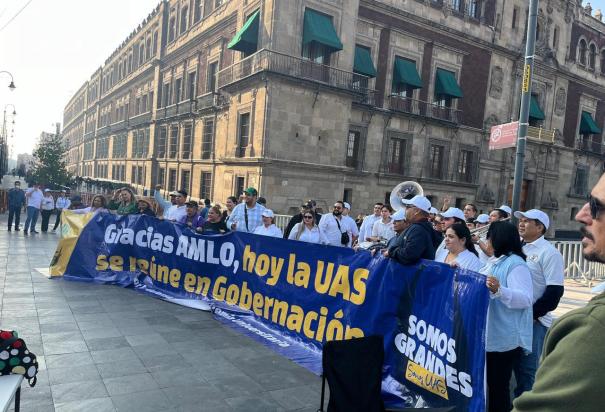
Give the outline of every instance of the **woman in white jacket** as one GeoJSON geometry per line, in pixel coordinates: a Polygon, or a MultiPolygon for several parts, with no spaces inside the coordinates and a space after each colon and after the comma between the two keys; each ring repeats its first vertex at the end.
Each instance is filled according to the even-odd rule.
{"type": "Polygon", "coordinates": [[[305,209],[302,214],[303,218],[303,221],[296,224],[292,229],[287,239],[303,241],[310,243],[323,244],[327,244],[329,243],[327,239],[315,222],[315,218],[313,212],[309,209],[305,209]]]}

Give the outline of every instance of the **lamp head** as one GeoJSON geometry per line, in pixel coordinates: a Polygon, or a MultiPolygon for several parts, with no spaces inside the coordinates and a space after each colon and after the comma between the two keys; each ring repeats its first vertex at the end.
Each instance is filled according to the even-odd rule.
{"type": "Polygon", "coordinates": [[[16,87],[13,80],[12,82],[11,80],[11,82],[8,87],[10,87],[8,88],[12,91],[14,91],[14,90],[16,87]]]}

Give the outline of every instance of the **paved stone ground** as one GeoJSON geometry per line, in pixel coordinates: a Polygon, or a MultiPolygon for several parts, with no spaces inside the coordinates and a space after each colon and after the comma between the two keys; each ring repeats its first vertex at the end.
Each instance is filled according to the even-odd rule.
{"type": "Polygon", "coordinates": [[[24,382],[22,392],[22,411],[179,411],[316,411],[319,404],[321,383],[320,378],[250,339],[215,321],[210,314],[168,303],[119,287],[47,279],[35,269],[48,267],[59,235],[41,234],[27,237],[21,232],[7,232],[5,214],[0,216],[0,295],[2,299],[0,328],[17,330],[38,357],[41,368],[36,387],[31,389],[24,382]]]}
{"type": "MultiPolygon", "coordinates": [[[[16,329],[37,356],[41,367],[37,387],[22,386],[22,411],[182,411],[316,411],[319,404],[320,378],[250,339],[215,321],[210,314],[168,303],[118,287],[46,279],[37,269],[46,269],[54,252],[58,234],[41,234],[25,237],[22,232],[7,232],[5,214],[0,216],[0,265],[1,329],[16,329]]],[[[566,293],[557,311],[557,316],[586,303],[593,295],[588,287],[576,281],[566,281],[566,293]]]]}

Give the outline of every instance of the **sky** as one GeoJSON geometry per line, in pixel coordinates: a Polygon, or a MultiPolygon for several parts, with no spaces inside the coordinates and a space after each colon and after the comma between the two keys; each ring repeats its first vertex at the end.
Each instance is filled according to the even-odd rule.
{"type": "Polygon", "coordinates": [[[30,153],[42,131],[55,132],[54,123],[63,123],[63,109],[73,95],[105,60],[147,16],[161,0],[0,0],[0,71],[9,71],[13,76],[16,89],[9,91],[10,75],[0,73],[0,128],[6,108],[9,145],[13,146],[11,153],[14,159],[18,153],[30,153]],[[14,138],[11,138],[12,110],[15,106],[14,138]],[[23,10],[13,21],[8,22],[25,6],[23,10]]]}

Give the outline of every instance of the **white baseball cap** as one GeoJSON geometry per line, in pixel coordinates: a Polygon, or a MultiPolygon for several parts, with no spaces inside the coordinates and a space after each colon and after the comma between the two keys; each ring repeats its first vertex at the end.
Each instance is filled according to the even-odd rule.
{"type": "Polygon", "coordinates": [[[274,212],[270,209],[265,209],[262,213],[261,215],[264,217],[273,218],[274,216],[274,212]]]}
{"type": "Polygon", "coordinates": [[[405,215],[405,209],[401,208],[403,209],[400,209],[392,215],[392,219],[395,221],[399,221],[406,220],[405,215]]]}
{"type": "Polygon", "coordinates": [[[453,207],[449,207],[445,212],[440,213],[441,216],[445,218],[457,218],[463,221],[465,220],[464,214],[463,211],[458,208],[453,207]]]}
{"type": "Polygon", "coordinates": [[[512,209],[507,205],[503,205],[499,207],[494,210],[499,210],[504,212],[508,214],[510,216],[512,213],[512,209]]]}
{"type": "Polygon", "coordinates": [[[475,221],[477,222],[475,223],[486,224],[489,222],[489,216],[486,214],[482,214],[478,215],[475,221]]]}
{"type": "Polygon", "coordinates": [[[351,210],[351,205],[349,203],[345,202],[344,203],[344,208],[351,210]]]}
{"type": "Polygon", "coordinates": [[[430,214],[434,214],[435,215],[439,214],[438,208],[437,210],[435,207],[431,207],[429,211],[430,214]]]}
{"type": "Polygon", "coordinates": [[[424,196],[417,195],[412,198],[413,199],[406,200],[408,199],[403,199],[401,203],[407,206],[414,206],[424,211],[425,212],[430,213],[431,206],[431,202],[424,196]]]}
{"type": "Polygon", "coordinates": [[[537,209],[532,209],[525,212],[515,211],[514,216],[519,219],[523,217],[529,219],[534,219],[540,221],[544,226],[547,230],[549,227],[549,223],[550,223],[548,215],[542,211],[537,209]]]}

